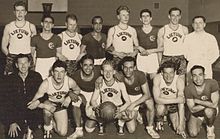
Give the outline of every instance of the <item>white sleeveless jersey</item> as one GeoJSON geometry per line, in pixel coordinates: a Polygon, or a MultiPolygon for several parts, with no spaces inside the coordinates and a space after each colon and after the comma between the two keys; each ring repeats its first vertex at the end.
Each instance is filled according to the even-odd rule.
{"type": "Polygon", "coordinates": [[[13,22],[9,23],[9,53],[12,54],[17,54],[21,53],[23,54],[27,54],[31,53],[31,48],[30,44],[31,38],[32,33],[30,27],[30,22],[26,21],[25,20],[25,25],[22,27],[17,27],[15,23],[15,21],[11,21],[13,22]]]}
{"type": "Polygon", "coordinates": [[[81,40],[78,33],[76,32],[75,36],[72,37],[67,34],[66,31],[64,31],[60,34],[58,35],[61,37],[62,41],[62,54],[69,60],[76,60],[76,59],[79,55],[80,54],[80,50],[81,40]]]}
{"type": "Polygon", "coordinates": [[[175,75],[172,83],[170,83],[172,84],[168,86],[165,82],[162,75],[160,75],[161,80],[160,85],[160,90],[161,94],[160,92],[160,97],[170,99],[168,98],[172,99],[170,98],[176,98],[177,96],[177,88],[176,84],[177,84],[178,75],[175,75]]]}
{"type": "Polygon", "coordinates": [[[53,86],[55,86],[52,82],[53,78],[52,80],[53,77],[51,76],[47,78],[48,82],[48,89],[47,93],[50,101],[58,103],[61,102],[63,102],[65,98],[68,93],[69,89],[69,77],[67,76],[64,77],[64,82],[63,86],[59,89],[57,89],[53,86]]]}
{"type": "Polygon", "coordinates": [[[122,97],[121,86],[124,85],[122,82],[119,82],[115,81],[113,85],[111,87],[107,86],[105,82],[103,80],[103,84],[101,88],[100,89],[100,93],[101,103],[108,101],[109,101],[113,103],[117,106],[118,106],[123,104],[122,100],[122,97]]]}
{"type": "Polygon", "coordinates": [[[164,28],[164,52],[163,54],[167,56],[176,56],[183,55],[183,43],[185,36],[183,29],[183,27],[180,23],[177,30],[173,30],[168,26],[170,25],[165,25],[164,28]]]}
{"type": "Polygon", "coordinates": [[[129,26],[128,27],[128,28],[124,30],[122,29],[117,25],[115,26],[114,27],[113,42],[113,46],[116,52],[123,52],[128,53],[133,52],[134,43],[133,39],[135,31],[136,31],[133,27],[129,26]]]}

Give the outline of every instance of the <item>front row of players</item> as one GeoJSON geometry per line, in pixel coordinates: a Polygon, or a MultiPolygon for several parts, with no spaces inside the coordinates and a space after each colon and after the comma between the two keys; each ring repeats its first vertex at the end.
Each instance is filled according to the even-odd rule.
{"type": "MultiPolygon", "coordinates": [[[[74,119],[76,123],[76,129],[74,133],[67,138],[70,139],[74,139],[83,136],[82,115],[80,107],[82,104],[86,112],[87,119],[85,122],[85,130],[88,132],[93,132],[97,124],[99,127],[99,134],[104,134],[104,125],[103,121],[100,121],[96,112],[99,111],[99,105],[107,101],[114,103],[117,107],[115,118],[117,122],[119,135],[123,135],[124,124],[126,125],[129,133],[134,133],[136,129],[139,105],[143,103],[146,105],[147,109],[146,111],[147,123],[146,129],[149,135],[153,138],[160,138],[159,134],[154,129],[154,116],[156,121],[156,130],[163,130],[163,116],[168,114],[173,128],[175,132],[185,138],[186,137],[185,128],[187,122],[187,126],[189,135],[195,137],[200,131],[201,124],[205,121],[207,128],[207,137],[214,137],[214,122],[218,111],[219,91],[218,83],[212,79],[204,79],[204,67],[196,65],[191,69],[192,79],[193,83],[189,84],[185,89],[185,94],[184,91],[184,81],[176,73],[175,64],[168,61],[161,65],[159,72],[155,77],[153,81],[153,94],[155,102],[155,105],[150,93],[147,80],[143,72],[136,70],[136,63],[134,58],[130,57],[123,58],[122,63],[122,72],[116,72],[112,61],[105,60],[101,66],[101,72],[94,65],[94,60],[89,54],[82,57],[80,64],[80,68],[76,73],[73,79],[67,76],[66,65],[64,62],[58,60],[53,64],[52,69],[51,76],[44,80],[41,84],[35,96],[28,104],[28,108],[32,110],[38,107],[43,109],[44,119],[44,138],[51,138],[53,128],[59,135],[64,136],[67,134],[68,126],[68,120],[67,107],[72,103],[74,119]],[[186,123],[185,121],[184,104],[186,100],[190,115],[186,123]],[[48,94],[48,98],[43,98],[44,94],[48,94]]],[[[25,55],[19,55],[16,64],[21,73],[24,68],[19,68],[20,62],[25,61],[29,63],[29,58],[25,55]]],[[[15,130],[9,129],[10,136],[16,136],[17,129],[15,130]]],[[[33,136],[29,127],[28,134],[29,136],[33,136]]]]}

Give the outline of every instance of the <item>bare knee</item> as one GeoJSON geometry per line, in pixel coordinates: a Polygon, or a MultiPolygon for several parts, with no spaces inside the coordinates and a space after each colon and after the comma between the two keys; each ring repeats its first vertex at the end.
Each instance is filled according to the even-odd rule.
{"type": "Polygon", "coordinates": [[[136,128],[135,126],[132,126],[128,127],[128,131],[131,135],[132,134],[135,132],[136,128]]]}
{"type": "Polygon", "coordinates": [[[212,118],[214,116],[215,112],[216,111],[212,108],[206,108],[204,111],[205,114],[207,118],[212,118]]]}
{"type": "Polygon", "coordinates": [[[164,115],[165,111],[165,106],[163,105],[156,105],[156,114],[160,116],[163,115],[164,115]]]}
{"type": "Polygon", "coordinates": [[[189,132],[190,137],[196,137],[198,135],[198,131],[197,131],[190,129],[189,132]]]}
{"type": "Polygon", "coordinates": [[[58,129],[57,133],[61,136],[66,136],[67,132],[68,131],[61,128],[59,129],[58,127],[57,131],[58,129]]]}

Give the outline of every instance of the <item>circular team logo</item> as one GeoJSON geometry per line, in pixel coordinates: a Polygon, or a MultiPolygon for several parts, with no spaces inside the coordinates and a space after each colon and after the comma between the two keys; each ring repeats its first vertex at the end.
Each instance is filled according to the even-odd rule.
{"type": "Polygon", "coordinates": [[[106,95],[109,97],[113,97],[113,93],[110,92],[106,95]]]}
{"type": "Polygon", "coordinates": [[[17,33],[17,38],[20,39],[24,38],[23,37],[23,35],[19,33],[18,35],[17,33]]]}
{"type": "Polygon", "coordinates": [[[74,49],[75,45],[74,47],[74,44],[70,44],[69,47],[70,49],[74,49]]]}
{"type": "Polygon", "coordinates": [[[61,99],[63,97],[61,95],[57,95],[56,97],[57,99],[61,99]]]}
{"type": "Polygon", "coordinates": [[[50,49],[54,49],[55,46],[54,46],[53,42],[50,42],[48,45],[48,46],[50,49]]]}
{"type": "Polygon", "coordinates": [[[163,91],[164,96],[165,95],[169,95],[169,92],[167,91],[163,91]]]}
{"type": "Polygon", "coordinates": [[[177,37],[173,37],[172,40],[173,42],[177,42],[178,40],[178,38],[177,37]]]}
{"type": "Polygon", "coordinates": [[[122,41],[126,41],[127,39],[127,37],[125,36],[123,36],[121,37],[122,41]]]}
{"type": "Polygon", "coordinates": [[[135,91],[139,91],[140,89],[140,87],[135,87],[134,89],[135,91]]]}
{"type": "Polygon", "coordinates": [[[205,101],[209,99],[208,98],[207,96],[201,96],[201,100],[205,101]]]}
{"type": "Polygon", "coordinates": [[[157,38],[153,35],[152,34],[149,38],[151,42],[154,42],[156,39],[157,38]]]}

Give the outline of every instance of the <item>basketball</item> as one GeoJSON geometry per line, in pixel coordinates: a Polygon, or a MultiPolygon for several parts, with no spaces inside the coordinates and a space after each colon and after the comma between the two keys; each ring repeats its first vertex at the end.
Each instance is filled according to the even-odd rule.
{"type": "Polygon", "coordinates": [[[100,105],[99,109],[100,119],[106,122],[109,122],[114,120],[116,118],[114,118],[116,111],[117,108],[114,103],[113,103],[109,101],[105,102],[101,104],[100,105]]]}

